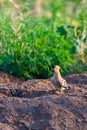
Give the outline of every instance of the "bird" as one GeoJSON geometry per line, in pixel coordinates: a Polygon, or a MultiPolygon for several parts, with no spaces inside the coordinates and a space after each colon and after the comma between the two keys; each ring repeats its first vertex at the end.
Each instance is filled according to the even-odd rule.
{"type": "Polygon", "coordinates": [[[59,94],[60,92],[62,95],[63,91],[65,91],[69,89],[69,85],[66,81],[66,80],[62,78],[60,71],[60,66],[56,65],[55,64],[54,70],[54,74],[52,80],[53,85],[57,88],[59,94]]]}

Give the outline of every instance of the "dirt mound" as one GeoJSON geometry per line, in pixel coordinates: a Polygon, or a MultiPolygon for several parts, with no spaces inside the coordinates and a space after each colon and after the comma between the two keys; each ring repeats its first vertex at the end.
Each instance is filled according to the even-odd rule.
{"type": "Polygon", "coordinates": [[[17,78],[7,74],[3,72],[0,72],[0,85],[5,85],[13,83],[23,82],[21,80],[17,78]]]}
{"type": "Polygon", "coordinates": [[[52,84],[50,79],[46,80],[30,80],[22,82],[19,82],[20,80],[17,82],[8,81],[8,83],[6,85],[3,77],[1,77],[0,78],[2,78],[2,82],[0,85],[0,130],[87,130],[87,81],[87,77],[86,73],[81,75],[71,75],[65,78],[71,85],[71,90],[62,94],[57,95],[56,92],[55,94],[56,89],[52,84]]]}

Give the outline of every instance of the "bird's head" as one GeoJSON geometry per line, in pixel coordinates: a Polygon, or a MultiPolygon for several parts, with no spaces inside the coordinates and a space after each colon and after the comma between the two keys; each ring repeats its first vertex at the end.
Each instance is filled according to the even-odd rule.
{"type": "Polygon", "coordinates": [[[60,69],[60,66],[56,65],[55,64],[54,71],[56,73],[58,73],[60,69]]]}

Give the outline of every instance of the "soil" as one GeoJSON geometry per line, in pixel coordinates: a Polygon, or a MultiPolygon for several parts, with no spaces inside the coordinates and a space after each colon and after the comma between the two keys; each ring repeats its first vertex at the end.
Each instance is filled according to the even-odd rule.
{"type": "Polygon", "coordinates": [[[72,88],[66,92],[62,94],[58,94],[57,95],[55,85],[54,87],[50,79],[45,80],[43,79],[22,81],[17,78],[13,77],[2,72],[0,72],[0,130],[87,130],[87,74],[81,74],[73,75],[75,74],[65,77],[65,78],[72,88]]]}

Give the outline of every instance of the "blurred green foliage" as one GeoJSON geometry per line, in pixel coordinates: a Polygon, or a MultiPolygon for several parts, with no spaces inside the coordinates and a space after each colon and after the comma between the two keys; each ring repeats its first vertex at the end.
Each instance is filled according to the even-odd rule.
{"type": "Polygon", "coordinates": [[[86,21],[87,17],[87,12],[86,8],[85,1],[84,2],[80,0],[75,1],[73,0],[54,0],[56,1],[51,0],[47,1],[47,0],[44,1],[42,7],[42,12],[41,14],[29,15],[29,11],[31,11],[35,6],[35,0],[34,1],[30,0],[20,1],[22,0],[17,1],[15,0],[15,1],[19,8],[15,8],[13,4],[8,1],[4,1],[1,5],[0,12],[0,70],[14,75],[19,77],[23,79],[32,78],[47,78],[52,76],[53,74],[53,67],[57,64],[61,66],[61,71],[63,75],[67,75],[71,73],[79,73],[86,72],[87,60],[87,30],[86,32],[87,27],[87,23],[86,21]],[[22,6],[22,8],[19,7],[22,6]]]}

